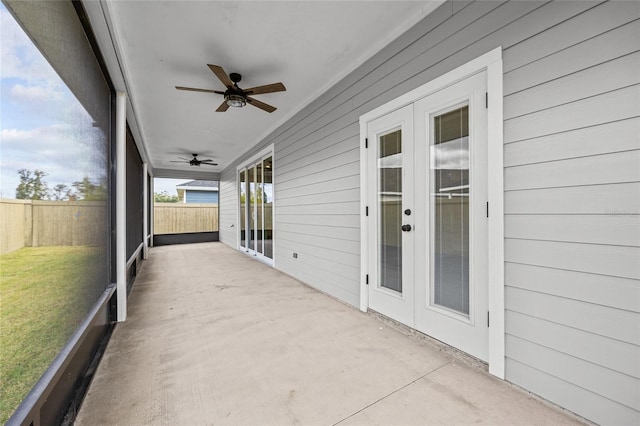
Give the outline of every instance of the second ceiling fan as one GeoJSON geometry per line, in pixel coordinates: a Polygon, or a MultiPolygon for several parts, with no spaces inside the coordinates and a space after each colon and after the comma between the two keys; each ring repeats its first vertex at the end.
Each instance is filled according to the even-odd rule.
{"type": "Polygon", "coordinates": [[[202,92],[219,94],[224,96],[224,102],[215,110],[218,112],[225,112],[230,106],[235,107],[242,107],[249,104],[270,113],[278,108],[257,100],[250,96],[255,95],[286,91],[285,87],[281,82],[244,89],[239,88],[237,83],[241,81],[241,75],[237,73],[227,74],[222,67],[217,65],[207,64],[210,69],[225,86],[227,90],[223,92],[215,90],[194,88],[179,86],[174,86],[179,90],[202,92]]]}

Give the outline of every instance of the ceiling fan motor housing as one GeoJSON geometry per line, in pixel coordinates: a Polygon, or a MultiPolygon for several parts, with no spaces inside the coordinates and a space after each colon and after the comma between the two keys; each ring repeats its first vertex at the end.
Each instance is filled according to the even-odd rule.
{"type": "Polygon", "coordinates": [[[230,73],[229,76],[230,80],[236,84],[241,81],[241,75],[237,73],[230,73]]]}

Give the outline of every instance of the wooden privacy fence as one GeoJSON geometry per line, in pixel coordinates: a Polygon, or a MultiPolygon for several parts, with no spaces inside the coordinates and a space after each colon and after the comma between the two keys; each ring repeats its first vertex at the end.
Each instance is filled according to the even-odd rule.
{"type": "Polygon", "coordinates": [[[10,253],[23,247],[52,246],[101,245],[106,244],[107,216],[106,202],[98,201],[47,201],[0,199],[0,254],[10,253]]]}
{"type": "Polygon", "coordinates": [[[165,234],[189,233],[202,232],[213,232],[218,231],[218,204],[196,204],[174,203],[154,203],[154,234],[160,235],[165,234]]]}

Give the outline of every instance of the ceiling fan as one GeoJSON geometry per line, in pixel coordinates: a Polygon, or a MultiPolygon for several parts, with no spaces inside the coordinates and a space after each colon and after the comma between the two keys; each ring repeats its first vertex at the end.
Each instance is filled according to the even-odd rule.
{"type": "Polygon", "coordinates": [[[215,163],[214,163],[212,159],[207,159],[201,160],[197,158],[198,154],[192,154],[193,158],[177,157],[181,159],[180,161],[171,161],[169,162],[182,163],[186,163],[191,165],[192,166],[198,166],[198,168],[201,164],[213,166],[217,166],[219,164],[215,163]]]}
{"type": "Polygon", "coordinates": [[[224,101],[216,110],[216,112],[225,112],[230,107],[243,107],[247,104],[251,105],[270,113],[276,110],[277,108],[257,100],[250,96],[254,95],[285,91],[287,90],[281,82],[244,89],[239,88],[237,84],[241,81],[242,76],[237,73],[232,73],[228,75],[221,66],[208,64],[210,69],[225,86],[227,90],[223,91],[175,86],[179,90],[191,91],[220,94],[224,96],[224,101]]]}

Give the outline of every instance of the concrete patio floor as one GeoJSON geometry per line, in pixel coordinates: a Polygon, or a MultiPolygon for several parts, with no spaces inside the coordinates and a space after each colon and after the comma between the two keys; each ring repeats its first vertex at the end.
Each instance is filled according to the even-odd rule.
{"type": "Polygon", "coordinates": [[[129,320],[117,325],[75,422],[79,425],[193,425],[216,424],[243,425],[309,425],[520,424],[581,424],[579,419],[493,377],[424,339],[404,334],[400,328],[337,301],[306,286],[292,278],[217,242],[153,248],[140,270],[129,299],[129,320]]]}

